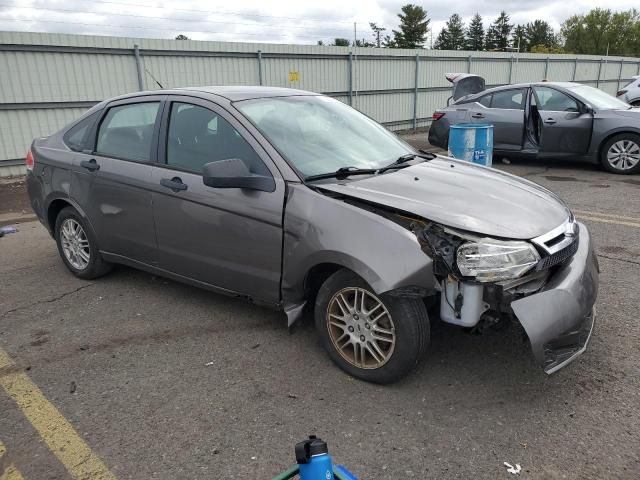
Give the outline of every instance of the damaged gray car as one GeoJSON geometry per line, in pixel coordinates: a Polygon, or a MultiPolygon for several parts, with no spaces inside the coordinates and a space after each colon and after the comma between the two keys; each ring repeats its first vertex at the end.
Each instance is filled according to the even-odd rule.
{"type": "Polygon", "coordinates": [[[259,87],[207,87],[136,93],[102,102],[56,135],[35,140],[27,156],[28,189],[33,209],[55,239],[63,262],[74,275],[85,279],[103,276],[115,262],[285,311],[290,326],[300,319],[306,306],[313,310],[319,335],[332,360],[351,375],[371,382],[391,383],[411,371],[430,345],[430,322],[425,304],[437,304],[440,320],[479,332],[491,327],[514,323],[522,325],[538,363],[550,374],[584,353],[593,329],[598,281],[598,266],[589,232],[558,197],[536,184],[502,172],[418,151],[372,120],[337,100],[304,91],[259,87]]]}

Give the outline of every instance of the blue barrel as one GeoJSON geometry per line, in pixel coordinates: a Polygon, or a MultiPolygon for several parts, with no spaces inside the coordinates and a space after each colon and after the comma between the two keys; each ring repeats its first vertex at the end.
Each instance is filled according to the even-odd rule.
{"type": "Polygon", "coordinates": [[[450,126],[448,149],[448,155],[456,159],[463,160],[490,167],[492,165],[493,145],[493,125],[483,124],[462,123],[450,126]]]}

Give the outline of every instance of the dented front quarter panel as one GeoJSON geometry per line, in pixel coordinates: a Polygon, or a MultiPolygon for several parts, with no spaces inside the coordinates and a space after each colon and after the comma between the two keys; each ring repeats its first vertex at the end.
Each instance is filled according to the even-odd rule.
{"type": "Polygon", "coordinates": [[[431,292],[437,288],[437,281],[433,273],[432,260],[422,251],[415,235],[400,225],[379,214],[318,192],[303,184],[290,184],[284,218],[284,235],[282,289],[283,305],[291,324],[296,320],[305,301],[305,279],[311,268],[321,264],[333,264],[350,269],[360,276],[379,294],[407,287],[417,287],[431,292]]]}
{"type": "Polygon", "coordinates": [[[569,263],[553,274],[549,282],[540,292],[512,302],[511,306],[516,316],[524,328],[530,341],[535,358],[543,367],[546,373],[552,373],[566,365],[583,353],[589,341],[594,322],[594,305],[597,297],[599,280],[599,267],[588,230],[583,224],[579,224],[579,248],[569,263]],[[563,345],[564,357],[554,363],[554,345],[563,345]]]}

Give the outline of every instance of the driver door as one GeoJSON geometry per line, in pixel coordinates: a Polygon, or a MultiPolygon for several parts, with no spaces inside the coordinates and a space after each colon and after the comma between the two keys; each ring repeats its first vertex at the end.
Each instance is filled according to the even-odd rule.
{"type": "Polygon", "coordinates": [[[220,107],[208,101],[186,97],[175,97],[165,109],[162,121],[158,164],[152,171],[154,217],[156,226],[160,268],[169,272],[228,291],[238,293],[268,303],[278,303],[280,294],[281,255],[282,247],[282,216],[285,186],[279,173],[265,152],[234,117],[220,107]],[[202,167],[208,163],[232,158],[241,159],[252,173],[274,177],[275,189],[269,192],[236,188],[213,188],[203,184],[202,167]]]}
{"type": "Polygon", "coordinates": [[[584,106],[572,97],[554,88],[545,86],[533,86],[535,101],[539,116],[540,137],[539,142],[539,152],[546,154],[567,155],[578,155],[587,153],[590,143],[593,125],[593,114],[584,112],[584,106]]]}

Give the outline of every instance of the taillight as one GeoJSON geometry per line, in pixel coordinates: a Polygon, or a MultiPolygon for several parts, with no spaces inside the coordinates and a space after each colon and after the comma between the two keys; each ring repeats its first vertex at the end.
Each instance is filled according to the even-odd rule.
{"type": "Polygon", "coordinates": [[[621,90],[617,92],[616,96],[620,97],[621,96],[627,93],[627,90],[621,90]]]}
{"type": "Polygon", "coordinates": [[[441,118],[445,116],[445,114],[444,112],[440,112],[436,111],[437,112],[434,112],[432,116],[433,120],[433,121],[437,121],[441,119],[441,118]]]}
{"type": "Polygon", "coordinates": [[[26,157],[25,162],[25,163],[27,170],[32,171],[34,167],[34,160],[33,155],[31,150],[29,150],[26,157]]]}

